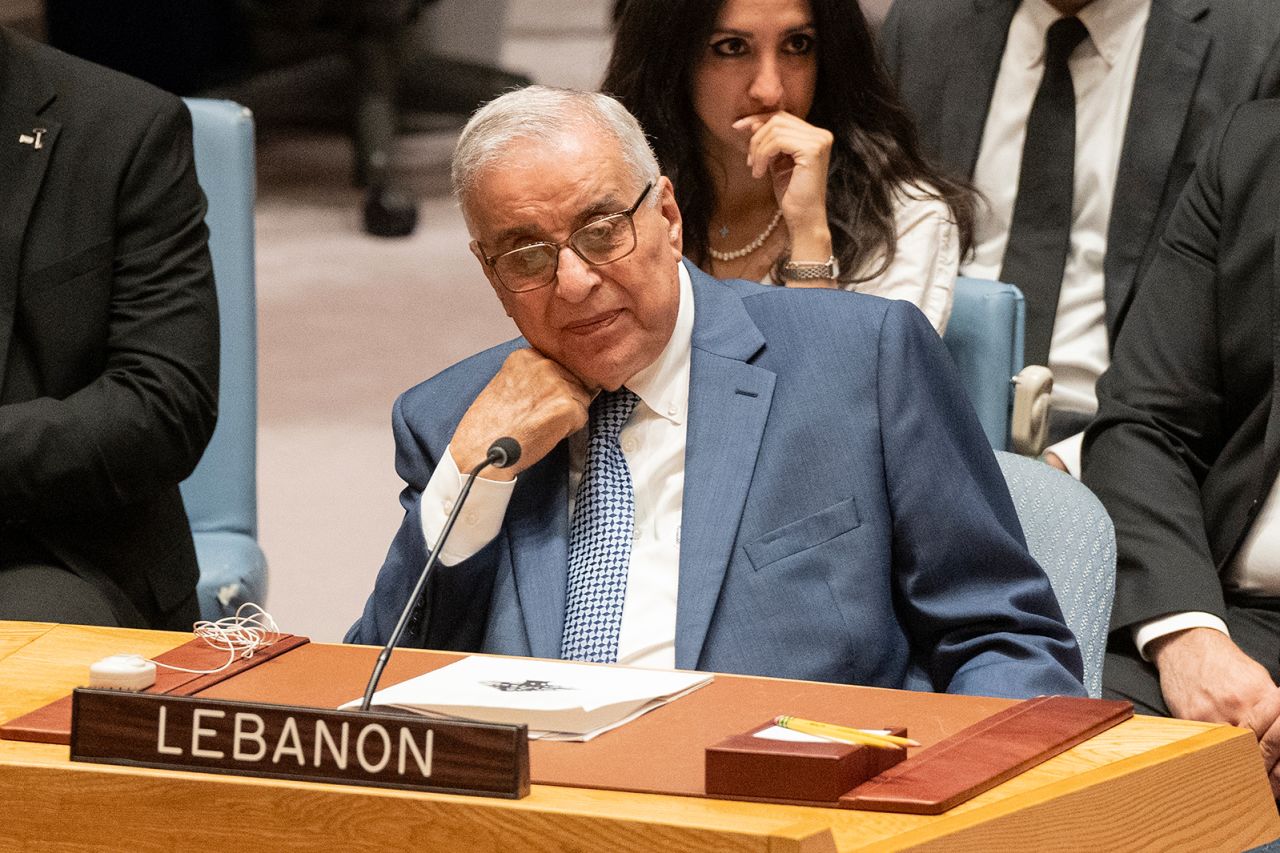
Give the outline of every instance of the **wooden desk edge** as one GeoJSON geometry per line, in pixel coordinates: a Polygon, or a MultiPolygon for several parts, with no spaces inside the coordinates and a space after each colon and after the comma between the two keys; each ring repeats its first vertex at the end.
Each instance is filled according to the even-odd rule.
{"type": "MultiPolygon", "coordinates": [[[[76,812],[46,810],[44,814],[25,813],[10,827],[16,834],[9,840],[40,840],[54,819],[61,825],[65,838],[78,844],[100,836],[100,826],[80,812],[93,813],[93,805],[135,794],[143,799],[157,792],[151,776],[166,779],[163,800],[174,809],[169,820],[181,825],[206,806],[209,784],[261,787],[257,818],[266,815],[267,836],[296,835],[296,827],[281,828],[292,805],[342,807],[342,798],[354,796],[383,802],[373,810],[384,815],[415,816],[446,836],[460,827],[479,824],[494,828],[504,824],[518,836],[545,835],[550,845],[538,849],[557,849],[569,838],[618,841],[618,850],[694,850],[729,849],[767,853],[837,853],[830,823],[821,817],[797,819],[795,815],[748,816],[740,814],[704,814],[674,818],[666,809],[602,811],[583,802],[559,802],[556,798],[566,792],[573,796],[585,790],[534,785],[534,797],[517,801],[317,783],[88,763],[57,764],[10,757],[1,762],[9,772],[0,776],[0,793],[8,789],[75,792],[88,807],[76,812]],[[559,843],[550,827],[563,826],[559,843]],[[549,802],[537,796],[550,794],[549,802]]],[[[118,815],[118,832],[143,831],[153,815],[118,815]]],[[[647,800],[683,800],[676,796],[640,794],[630,796],[647,800]]],[[[255,824],[251,808],[245,826],[255,824]]]]}
{"type": "MultiPolygon", "coordinates": [[[[1139,787],[1151,787],[1142,774],[1169,772],[1172,763],[1211,751],[1256,754],[1257,745],[1248,731],[1222,726],[1117,762],[976,808],[928,819],[927,825],[868,843],[842,837],[838,825],[818,816],[779,815],[751,819],[739,814],[699,814],[673,818],[662,805],[610,814],[591,808],[592,794],[583,790],[534,785],[535,796],[529,800],[495,802],[477,798],[430,794],[437,804],[426,809],[461,808],[455,822],[493,821],[498,813],[507,815],[498,822],[519,826],[550,826],[557,816],[567,819],[566,829],[576,826],[587,837],[618,839],[623,826],[631,826],[625,837],[635,838],[636,829],[651,824],[663,840],[693,849],[706,833],[736,835],[732,848],[770,853],[833,853],[838,849],[903,849],[990,850],[1030,848],[1009,842],[1010,837],[1044,843],[1043,831],[1061,823],[1045,819],[1048,812],[1059,809],[1086,810],[1089,796],[1107,796],[1106,781],[1131,777],[1139,787]],[[557,799],[566,792],[572,799],[567,802],[557,799]],[[505,812],[509,809],[525,813],[524,817],[505,812]],[[552,795],[549,801],[538,796],[539,792],[552,795]]],[[[126,776],[166,775],[177,784],[169,791],[179,801],[190,799],[198,788],[213,783],[273,788],[287,800],[346,795],[358,790],[378,798],[419,798],[413,793],[316,783],[303,786],[276,780],[88,764],[58,765],[14,757],[4,761],[14,773],[0,783],[0,788],[57,789],[59,773],[79,773],[98,794],[88,794],[89,800],[115,795],[126,776]]],[[[1248,780],[1263,803],[1242,802],[1240,812],[1223,815],[1221,823],[1235,827],[1237,841],[1242,823],[1255,834],[1248,840],[1262,843],[1280,834],[1280,819],[1276,816],[1261,772],[1248,780]],[[1260,821],[1259,804],[1271,810],[1268,818],[1260,821]]],[[[1065,850],[1079,844],[1074,837],[1063,837],[1058,846],[1065,850]]],[[[634,795],[647,800],[677,800],[682,798],[659,795],[634,795]]],[[[1243,766],[1236,753],[1233,766],[1243,766]]],[[[277,807],[285,802],[275,797],[277,807]]]]}
{"type": "Polygon", "coordinates": [[[40,638],[54,630],[59,626],[55,623],[28,622],[12,621],[1,621],[0,626],[0,661],[18,652],[40,638]]]}
{"type": "MultiPolygon", "coordinates": [[[[957,836],[976,831],[990,831],[995,822],[1020,815],[1025,818],[1036,810],[1066,802],[1074,795],[1100,791],[1108,783],[1158,768],[1167,768],[1180,758],[1210,749],[1233,750],[1242,748],[1252,755],[1258,751],[1256,738],[1251,731],[1227,725],[1220,725],[1168,744],[1040,786],[1032,790],[1010,796],[979,808],[941,815],[928,825],[896,835],[890,843],[869,847],[865,849],[933,849],[931,842],[941,842],[937,849],[957,850],[968,849],[1000,849],[987,837],[980,846],[967,848],[957,836]]],[[[1280,838],[1280,819],[1259,757],[1257,778],[1250,783],[1253,802],[1240,802],[1241,808],[1258,820],[1261,827],[1247,846],[1251,847],[1280,838]]]]}

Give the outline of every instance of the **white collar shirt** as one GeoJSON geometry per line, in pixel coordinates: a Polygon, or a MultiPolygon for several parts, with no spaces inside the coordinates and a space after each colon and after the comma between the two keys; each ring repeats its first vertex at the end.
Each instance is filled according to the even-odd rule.
{"type": "MultiPolygon", "coordinates": [[[[1095,383],[1110,362],[1105,316],[1103,263],[1120,157],[1151,0],[1093,0],[1077,14],[1089,34],[1068,59],[1076,98],[1076,141],[1071,235],[1048,360],[1054,373],[1053,406],[1062,410],[1090,413],[1096,410],[1095,383]]],[[[1017,191],[1027,120],[1044,72],[1046,31],[1062,15],[1045,0],[1023,0],[1012,19],[974,173],[974,182],[985,198],[977,220],[974,255],[962,268],[963,275],[999,280],[1017,191]]],[[[1079,475],[1079,435],[1050,448],[1063,457],[1074,474],[1079,475]]]]}
{"type": "MultiPolygon", "coordinates": [[[[679,549],[694,310],[693,287],[683,263],[679,267],[680,301],[673,332],[660,357],[625,383],[641,400],[619,436],[632,478],[635,510],[632,546],[618,647],[618,663],[659,668],[675,667],[675,630],[679,567],[679,549]]],[[[498,535],[515,482],[480,479],[474,485],[467,504],[440,558],[443,565],[455,565],[476,553],[498,535]]],[[[422,527],[428,547],[437,540],[464,480],[447,448],[423,494],[420,507],[422,527]]],[[[569,517],[586,458],[587,429],[570,436],[569,517]]]]}

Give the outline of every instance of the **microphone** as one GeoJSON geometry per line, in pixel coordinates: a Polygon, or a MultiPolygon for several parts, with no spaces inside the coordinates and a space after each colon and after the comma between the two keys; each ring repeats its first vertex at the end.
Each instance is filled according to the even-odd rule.
{"type": "Polygon", "coordinates": [[[487,450],[485,460],[473,468],[466,479],[434,547],[431,552],[388,641],[380,653],[366,688],[360,710],[368,711],[379,681],[393,649],[403,634],[415,605],[422,594],[428,577],[437,560],[476,478],[487,467],[506,468],[518,461],[521,454],[521,447],[518,441],[511,437],[502,437],[493,442],[487,450]]]}
{"type": "Polygon", "coordinates": [[[521,447],[517,440],[511,437],[502,437],[493,442],[487,451],[486,457],[488,462],[495,468],[505,468],[516,463],[521,455],[521,447]]]}

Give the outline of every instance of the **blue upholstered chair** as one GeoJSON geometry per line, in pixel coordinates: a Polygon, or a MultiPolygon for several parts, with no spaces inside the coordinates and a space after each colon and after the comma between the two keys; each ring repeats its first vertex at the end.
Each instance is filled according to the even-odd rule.
{"type": "Polygon", "coordinates": [[[958,369],[961,379],[993,448],[1037,456],[1043,446],[1047,425],[1048,397],[1052,384],[1051,376],[1046,368],[1036,366],[1023,368],[1025,300],[1016,286],[991,281],[961,277],[956,280],[953,310],[943,339],[958,369]]]}
{"type": "Polygon", "coordinates": [[[255,193],[254,125],[249,111],[229,101],[187,99],[193,122],[197,177],[208,199],[207,221],[220,310],[221,352],[219,415],[215,433],[196,470],[180,486],[193,531],[201,575],[198,589],[202,616],[212,620],[232,613],[243,601],[263,602],[266,592],[266,559],[257,542],[256,471],[257,380],[256,369],[256,317],[253,214],[255,193]]]}
{"type": "Polygon", "coordinates": [[[953,309],[943,337],[992,447],[1002,450],[1008,448],[1012,399],[1011,380],[1023,366],[1023,336],[1025,321],[1025,303],[1022,295],[1015,286],[990,281],[961,277],[956,280],[953,309]]]}
{"type": "Polygon", "coordinates": [[[1077,480],[1039,461],[1007,452],[995,453],[1005,477],[1030,551],[1047,573],[1067,623],[1076,636],[1084,661],[1084,681],[1090,697],[1100,696],[1102,669],[1114,593],[1116,552],[1113,523],[1097,497],[1077,480]]]}

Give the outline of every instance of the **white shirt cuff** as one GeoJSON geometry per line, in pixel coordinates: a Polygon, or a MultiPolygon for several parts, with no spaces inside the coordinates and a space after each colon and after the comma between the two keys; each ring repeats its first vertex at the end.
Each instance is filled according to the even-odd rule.
{"type": "Polygon", "coordinates": [[[1133,640],[1142,658],[1150,663],[1146,650],[1147,645],[1156,639],[1180,631],[1192,628],[1208,628],[1220,631],[1225,635],[1230,636],[1227,626],[1221,618],[1205,612],[1189,611],[1168,614],[1138,623],[1132,626],[1133,640]]]}
{"type": "Polygon", "coordinates": [[[1083,431],[1063,439],[1057,443],[1046,448],[1045,452],[1053,452],[1062,460],[1071,476],[1079,481],[1081,474],[1081,466],[1082,444],[1084,433],[1083,431]]]}
{"type": "MultiPolygon", "coordinates": [[[[477,477],[438,561],[445,565],[455,565],[473,556],[498,535],[516,480],[500,481],[477,477]]],[[[449,448],[446,448],[424,491],[420,502],[421,524],[428,552],[438,539],[466,480],[457,467],[449,448]]]]}

